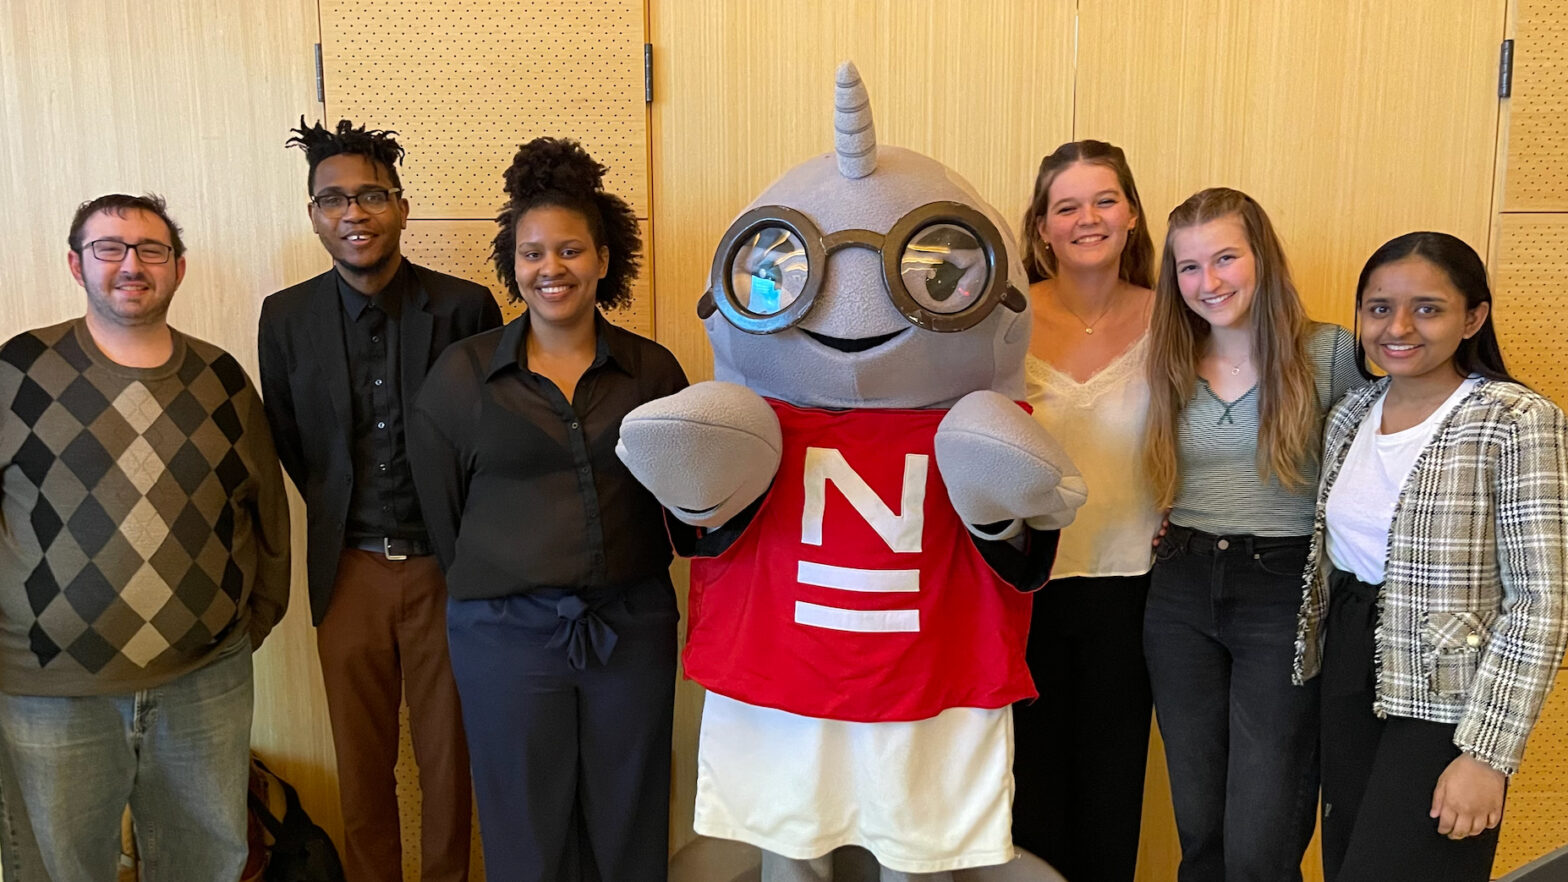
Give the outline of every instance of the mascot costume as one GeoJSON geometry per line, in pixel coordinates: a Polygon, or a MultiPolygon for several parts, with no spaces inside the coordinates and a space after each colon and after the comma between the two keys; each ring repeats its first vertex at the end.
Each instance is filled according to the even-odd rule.
{"type": "Polygon", "coordinates": [[[830,879],[832,849],[859,844],[876,856],[884,879],[944,879],[949,871],[1010,861],[1012,703],[1036,695],[1023,659],[1033,591],[1047,580],[1059,532],[1085,498],[1083,482],[1060,447],[1019,404],[1031,322],[1025,277],[1003,219],[949,168],[911,151],[876,145],[867,93],[852,63],[837,72],[835,149],[787,171],[733,222],[718,249],[699,309],[714,351],[716,379],[649,403],[625,417],[618,452],[631,471],[677,518],[698,528],[694,545],[678,550],[693,557],[685,671],[708,690],[701,724],[695,822],[698,833],[751,843],[764,850],[764,880],[830,879]]]}

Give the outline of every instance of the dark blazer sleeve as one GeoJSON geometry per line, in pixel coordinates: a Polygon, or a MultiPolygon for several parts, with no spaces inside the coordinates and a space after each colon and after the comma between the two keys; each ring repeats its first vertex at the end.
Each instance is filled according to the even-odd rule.
{"type": "Polygon", "coordinates": [[[448,570],[455,558],[456,544],[467,497],[472,458],[465,439],[471,438],[480,396],[482,376],[472,347],[459,342],[446,349],[431,368],[407,425],[406,442],[427,531],[442,571],[448,570]]]}
{"type": "Polygon", "coordinates": [[[463,335],[466,336],[500,327],[503,323],[502,315],[498,304],[488,288],[482,288],[483,295],[478,306],[475,325],[463,335]]]}
{"type": "Polygon", "coordinates": [[[499,327],[503,324],[501,310],[492,292],[485,286],[469,280],[446,274],[415,265],[414,268],[422,284],[443,302],[436,310],[441,317],[437,332],[437,355],[448,345],[479,333],[499,327]]]}
{"type": "Polygon", "coordinates": [[[258,333],[259,378],[266,417],[271,429],[279,460],[302,493],[306,483],[306,467],[295,406],[289,382],[290,362],[287,339],[286,316],[273,295],[263,301],[258,333]]]}

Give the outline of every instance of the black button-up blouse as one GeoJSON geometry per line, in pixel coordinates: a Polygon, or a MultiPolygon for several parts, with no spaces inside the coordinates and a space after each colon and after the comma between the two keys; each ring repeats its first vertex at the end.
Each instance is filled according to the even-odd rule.
{"type": "Polygon", "coordinates": [[[597,353],[569,402],[552,381],[528,369],[525,344],[529,318],[526,313],[504,327],[473,336],[450,346],[430,370],[409,423],[408,443],[427,528],[447,578],[449,596],[460,599],[494,598],[543,588],[596,589],[630,584],[660,573],[670,565],[671,553],[661,506],[626,470],[614,451],[623,417],[639,404],[677,392],[688,384],[680,364],[666,348],[596,317],[597,353]]]}

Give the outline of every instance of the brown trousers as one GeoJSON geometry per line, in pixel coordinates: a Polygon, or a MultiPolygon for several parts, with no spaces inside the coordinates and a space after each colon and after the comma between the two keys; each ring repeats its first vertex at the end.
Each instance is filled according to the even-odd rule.
{"type": "Polygon", "coordinates": [[[423,882],[464,882],[468,875],[471,832],[471,779],[459,702],[447,648],[445,583],[434,556],[392,561],[377,553],[348,549],[343,552],[329,608],[316,632],[338,767],[345,844],[344,863],[348,882],[384,882],[402,879],[401,840],[394,768],[399,751],[399,707],[405,688],[422,798],[421,855],[423,882]]]}

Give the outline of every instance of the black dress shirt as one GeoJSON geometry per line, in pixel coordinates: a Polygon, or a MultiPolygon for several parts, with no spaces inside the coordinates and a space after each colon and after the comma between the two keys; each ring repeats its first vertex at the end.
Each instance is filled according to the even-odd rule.
{"type": "Polygon", "coordinates": [[[453,344],[434,365],[423,386],[410,422],[409,441],[429,535],[446,573],[449,595],[460,600],[490,598],[542,589],[600,589],[627,585],[663,573],[672,555],[660,505],[627,471],[614,452],[622,419],[632,408],[683,389],[688,381],[674,356],[660,344],[618,328],[596,315],[597,354],[568,401],[552,381],[528,369],[525,343],[530,318],[526,313],[508,325],[453,344]]]}
{"type": "Polygon", "coordinates": [[[347,543],[386,537],[423,540],[427,538],[412,473],[405,450],[405,428],[401,394],[399,326],[403,306],[412,298],[417,281],[406,260],[384,290],[369,296],[357,291],[338,274],[337,286],[343,308],[343,330],[351,382],[353,483],[345,532],[347,543]]]}

